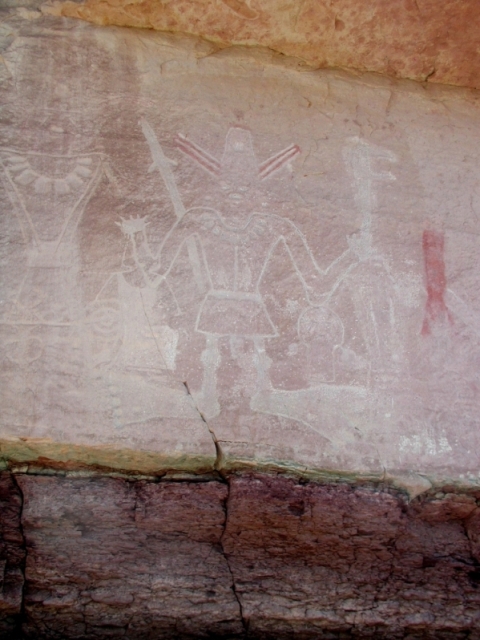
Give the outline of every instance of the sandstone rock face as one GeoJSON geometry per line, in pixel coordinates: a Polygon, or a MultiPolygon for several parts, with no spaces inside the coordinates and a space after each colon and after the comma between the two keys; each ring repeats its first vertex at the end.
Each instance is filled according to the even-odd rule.
{"type": "MultiPolygon", "coordinates": [[[[227,48],[190,37],[96,26],[23,8],[3,10],[0,32],[0,263],[1,269],[0,325],[0,636],[6,638],[59,639],[284,638],[480,638],[479,602],[480,524],[480,309],[478,265],[480,225],[480,102],[477,92],[308,68],[299,61],[256,49],[227,48]]],[[[224,8],[248,24],[262,24],[258,5],[228,2],[224,8]]]]}
{"type": "Polygon", "coordinates": [[[478,509],[474,496],[442,495],[442,499],[413,503],[408,507],[397,497],[384,492],[344,486],[299,485],[288,479],[256,476],[232,479],[224,550],[229,557],[238,595],[251,637],[298,638],[339,637],[409,638],[426,637],[459,637],[462,629],[468,629],[474,638],[480,629],[478,581],[480,577],[464,527],[465,518],[477,518],[478,509]]]}
{"type": "Polygon", "coordinates": [[[381,0],[341,0],[325,1],[311,0],[283,2],[276,0],[221,0],[206,3],[201,0],[181,0],[132,2],[128,0],[85,0],[81,2],[67,1],[54,3],[48,10],[58,14],[85,19],[103,25],[108,24],[149,28],[164,31],[177,31],[202,36],[222,46],[239,45],[259,45],[287,55],[299,57],[314,67],[344,67],[425,81],[459,85],[480,88],[480,17],[476,0],[407,0],[403,2],[385,2],[381,0]]]}
{"type": "Polygon", "coordinates": [[[226,486],[218,482],[147,484],[108,479],[92,480],[23,477],[19,480],[25,497],[24,524],[28,554],[26,570],[27,580],[24,633],[30,638],[102,638],[107,636],[134,638],[206,637],[239,637],[243,630],[237,601],[232,588],[232,577],[220,545],[225,520],[224,503],[227,493],[226,486]]]}
{"type": "MultiPolygon", "coordinates": [[[[480,603],[478,545],[480,491],[453,493],[450,486],[408,502],[405,496],[384,486],[305,483],[274,475],[247,474],[209,482],[131,481],[102,477],[48,477],[16,475],[23,497],[22,521],[11,527],[8,510],[0,511],[0,522],[10,527],[11,561],[16,559],[21,525],[26,546],[25,589],[14,637],[0,626],[0,638],[83,640],[117,638],[128,640],[161,640],[197,638],[262,639],[352,638],[415,639],[480,638],[480,603]]],[[[9,487],[16,503],[16,485],[8,474],[2,474],[2,487],[9,487]]]]}
{"type": "Polygon", "coordinates": [[[415,495],[446,479],[465,486],[478,484],[479,383],[480,343],[478,276],[480,110],[477,93],[323,71],[299,73],[296,65],[271,54],[234,49],[217,52],[205,42],[142,31],[103,28],[28,12],[5,13],[0,96],[3,107],[0,127],[2,292],[0,313],[2,414],[0,447],[5,464],[116,469],[154,475],[250,467],[288,469],[294,472],[390,478],[415,495]]]}

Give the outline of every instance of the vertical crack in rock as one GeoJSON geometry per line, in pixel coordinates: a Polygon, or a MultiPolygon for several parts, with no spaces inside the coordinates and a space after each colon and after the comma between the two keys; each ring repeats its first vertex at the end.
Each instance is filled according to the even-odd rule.
{"type": "Polygon", "coordinates": [[[236,587],[235,576],[229,560],[229,556],[225,549],[224,542],[224,538],[226,534],[229,516],[229,512],[231,489],[230,481],[227,478],[226,483],[228,490],[227,495],[223,503],[223,508],[225,516],[223,531],[220,540],[220,545],[232,582],[231,588],[234,596],[238,604],[240,617],[244,632],[244,638],[248,638],[248,622],[245,618],[242,603],[236,587]]]}
{"type": "Polygon", "coordinates": [[[13,638],[15,639],[19,639],[23,637],[22,630],[23,623],[25,620],[25,604],[26,582],[26,571],[27,553],[28,553],[23,525],[24,495],[20,485],[17,481],[16,475],[14,473],[10,474],[14,486],[20,499],[20,508],[18,518],[18,528],[22,540],[21,547],[24,553],[22,562],[20,564],[19,568],[22,573],[23,577],[21,596],[20,612],[18,617],[18,621],[16,627],[13,638]]]}
{"type": "Polygon", "coordinates": [[[186,381],[184,381],[183,384],[185,388],[187,393],[191,399],[194,407],[201,419],[203,421],[211,436],[215,447],[216,454],[216,458],[214,464],[214,470],[220,475],[223,480],[225,480],[225,475],[222,471],[223,457],[223,452],[214,432],[210,427],[208,423],[203,414],[198,407],[186,381]]]}

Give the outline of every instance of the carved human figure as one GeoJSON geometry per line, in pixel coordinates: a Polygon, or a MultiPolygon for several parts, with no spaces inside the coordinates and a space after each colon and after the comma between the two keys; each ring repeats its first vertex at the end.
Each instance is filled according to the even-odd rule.
{"type": "Polygon", "coordinates": [[[58,156],[34,153],[15,153],[7,150],[0,154],[4,185],[13,203],[27,247],[26,273],[10,313],[22,322],[50,323],[55,322],[68,323],[74,319],[74,312],[71,307],[72,289],[75,285],[75,271],[78,261],[75,233],[86,202],[98,182],[101,172],[101,156],[97,154],[69,156],[58,156]]]}
{"type": "MultiPolygon", "coordinates": [[[[352,301],[361,335],[365,344],[368,364],[368,378],[380,373],[389,377],[397,375],[402,358],[402,342],[399,335],[396,317],[397,298],[395,288],[395,280],[387,260],[372,246],[369,251],[369,260],[349,278],[345,282],[349,297],[352,301]]],[[[397,179],[388,169],[382,168],[398,161],[396,155],[389,150],[355,137],[348,140],[344,148],[344,159],[352,180],[356,205],[362,216],[361,233],[365,243],[372,243],[372,223],[376,207],[376,183],[390,183],[397,179]]],[[[356,355],[341,348],[339,353],[345,362],[353,359],[356,355]]]]}
{"type": "Polygon", "coordinates": [[[60,340],[81,318],[81,298],[77,284],[79,261],[76,231],[86,204],[102,176],[103,158],[99,153],[90,154],[58,155],[0,149],[1,178],[4,187],[11,200],[25,243],[25,270],[17,290],[0,322],[2,326],[15,328],[24,344],[20,351],[26,354],[23,363],[27,367],[33,356],[37,360],[42,352],[41,344],[46,341],[60,340]],[[24,348],[30,344],[36,344],[35,350],[24,348]]]}
{"type": "Polygon", "coordinates": [[[82,328],[85,319],[79,277],[81,262],[78,249],[77,229],[86,205],[104,174],[104,155],[96,153],[53,154],[1,148],[0,153],[0,179],[4,190],[12,202],[12,212],[16,216],[23,241],[16,256],[20,269],[12,271],[15,284],[10,287],[4,313],[0,317],[0,329],[3,344],[2,357],[15,364],[15,376],[5,371],[2,380],[3,399],[13,409],[12,418],[38,436],[52,424],[65,424],[65,415],[71,415],[74,422],[78,414],[72,408],[81,406],[82,394],[89,386],[87,345],[82,328]],[[35,399],[33,403],[17,403],[15,397],[26,388],[35,399]]]}
{"type": "Polygon", "coordinates": [[[240,127],[232,127],[227,134],[222,159],[218,161],[205,151],[182,136],[178,138],[178,147],[204,169],[217,177],[226,195],[221,213],[213,208],[195,207],[184,212],[166,236],[156,256],[151,252],[146,240],[145,227],[147,220],[139,218],[121,221],[121,229],[131,239],[133,255],[147,286],[156,288],[168,278],[182,249],[186,244],[197,287],[202,291],[202,300],[196,312],[195,331],[205,335],[206,346],[202,356],[204,378],[201,392],[197,396],[197,404],[206,417],[213,417],[220,412],[215,374],[220,364],[219,340],[229,340],[231,354],[243,368],[240,356],[242,342],[253,343],[257,388],[267,385],[268,359],[265,353],[265,340],[279,335],[260,292],[260,282],[272,255],[279,242],[285,246],[311,305],[319,305],[323,298],[352,267],[368,254],[368,237],[365,244],[363,236],[348,238],[348,249],[324,271],[318,266],[305,238],[293,222],[276,214],[256,211],[260,182],[289,162],[300,152],[294,144],[259,165],[255,156],[250,131],[240,127]]]}

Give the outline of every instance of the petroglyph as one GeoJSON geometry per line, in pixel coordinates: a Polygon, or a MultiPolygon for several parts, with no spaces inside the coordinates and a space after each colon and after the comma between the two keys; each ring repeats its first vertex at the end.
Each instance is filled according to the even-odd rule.
{"type": "MultiPolygon", "coordinates": [[[[13,399],[18,389],[18,382],[6,372],[3,382],[4,395],[12,413],[11,424],[29,425],[32,435],[42,435],[50,420],[56,420],[70,408],[79,406],[91,383],[88,335],[79,277],[81,264],[77,231],[86,206],[104,174],[105,157],[99,153],[77,154],[49,154],[0,148],[1,181],[12,205],[12,214],[16,217],[23,239],[22,273],[16,291],[11,293],[0,323],[6,361],[13,363],[33,398],[33,403],[20,404],[13,399]]],[[[105,318],[102,322],[94,321],[96,330],[106,331],[105,318]]],[[[97,406],[93,396],[90,405],[93,412],[97,406]]]]}
{"type": "MultiPolygon", "coordinates": [[[[90,27],[45,34],[45,16],[27,24],[4,54],[10,77],[2,83],[5,116],[0,124],[1,189],[0,256],[3,280],[0,301],[2,432],[10,436],[172,453],[179,457],[202,452],[215,457],[211,431],[220,445],[225,465],[258,461],[383,473],[383,468],[417,469],[419,459],[442,470],[478,466],[480,322],[477,298],[478,219],[475,215],[479,163],[478,110],[473,98],[431,93],[395,82],[386,89],[380,80],[322,71],[298,75],[296,61],[278,60],[268,52],[229,50],[152,33],[108,32],[90,27]]],[[[241,23],[263,17],[259,3],[228,1],[222,11],[241,23]]]]}
{"type": "Polygon", "coordinates": [[[60,156],[32,153],[22,153],[12,150],[0,150],[0,155],[3,183],[11,201],[26,243],[26,269],[22,283],[10,309],[1,321],[4,324],[49,325],[68,326],[80,320],[79,297],[77,289],[78,255],[76,231],[87,202],[97,186],[102,174],[102,156],[98,154],[71,156],[60,156]]]}
{"type": "Polygon", "coordinates": [[[354,184],[354,195],[357,206],[362,215],[362,221],[361,230],[362,236],[371,239],[372,217],[376,204],[376,199],[374,187],[375,182],[389,182],[395,180],[395,176],[389,171],[381,170],[377,165],[384,161],[396,162],[397,158],[391,151],[380,148],[354,136],[346,143],[344,150],[344,156],[346,164],[353,178],[354,184]]]}
{"type": "MultiPolygon", "coordinates": [[[[311,305],[322,298],[357,260],[362,247],[360,240],[323,271],[317,264],[305,238],[294,223],[272,213],[255,213],[248,199],[249,192],[301,152],[296,145],[291,145],[259,165],[257,160],[250,131],[239,127],[231,128],[226,135],[224,151],[220,161],[183,136],[176,139],[180,150],[219,180],[226,193],[226,201],[230,207],[224,215],[212,208],[198,207],[185,211],[171,174],[170,166],[149,125],[143,121],[142,127],[152,152],[155,165],[160,171],[171,198],[178,221],[168,234],[156,255],[149,248],[145,233],[146,220],[138,219],[123,220],[119,225],[132,242],[132,254],[147,287],[155,289],[168,279],[184,245],[187,244],[195,281],[203,298],[196,313],[195,330],[208,336],[202,358],[204,369],[203,394],[197,394],[197,401],[206,417],[217,415],[221,405],[215,395],[215,377],[219,362],[218,339],[237,336],[254,342],[259,377],[264,385],[268,374],[261,367],[264,350],[263,340],[278,336],[278,330],[270,317],[260,290],[263,275],[278,244],[284,245],[311,305]],[[208,401],[203,395],[208,387],[208,401]]],[[[231,357],[235,359],[235,351],[230,349],[231,357]]]]}
{"type": "Polygon", "coordinates": [[[178,134],[176,142],[179,149],[193,160],[201,167],[224,182],[221,187],[226,189],[231,181],[238,185],[240,191],[247,191],[249,180],[264,180],[274,174],[285,165],[290,163],[301,152],[299,146],[293,143],[284,149],[275,154],[260,164],[258,164],[253,147],[253,141],[249,131],[240,127],[231,127],[227,133],[223,155],[220,161],[198,145],[187,139],[183,134],[178,134]]]}
{"type": "Polygon", "coordinates": [[[307,358],[316,360],[320,365],[322,382],[335,382],[335,352],[341,348],[344,341],[345,329],[340,317],[325,305],[320,307],[310,307],[303,311],[298,320],[298,334],[301,341],[307,346],[308,350],[307,358]]]}
{"type": "Polygon", "coordinates": [[[398,161],[394,153],[355,137],[349,140],[344,149],[344,157],[347,168],[353,180],[355,202],[362,216],[361,235],[369,245],[367,251],[371,266],[363,274],[358,273],[348,282],[358,322],[368,353],[369,367],[371,371],[378,372],[398,367],[403,357],[403,348],[396,324],[395,311],[400,302],[398,294],[399,288],[386,258],[373,245],[372,224],[377,204],[376,183],[388,183],[396,180],[394,173],[381,167],[398,161]]]}
{"type": "Polygon", "coordinates": [[[422,247],[423,248],[425,264],[427,297],[424,321],[422,327],[422,335],[427,335],[431,333],[431,326],[435,323],[443,323],[447,321],[453,324],[453,318],[445,302],[446,281],[444,257],[444,234],[431,229],[424,230],[422,247]]]}
{"type": "MultiPolygon", "coordinates": [[[[230,128],[226,136],[224,150],[220,160],[184,136],[178,136],[176,142],[181,152],[218,180],[225,194],[223,212],[207,207],[184,208],[172,172],[173,163],[166,158],[150,125],[143,120],[141,125],[151,151],[155,167],[159,170],[172,201],[177,220],[155,254],[147,240],[146,226],[153,222],[140,217],[121,220],[118,224],[131,243],[131,254],[141,276],[143,291],[168,285],[172,273],[182,254],[183,247],[187,246],[190,265],[200,298],[195,311],[193,330],[206,336],[201,358],[204,376],[199,390],[192,389],[197,405],[208,420],[222,412],[216,377],[222,361],[220,342],[227,338],[230,357],[243,371],[247,386],[255,380],[256,393],[249,409],[265,411],[265,394],[274,392],[268,376],[269,359],[266,355],[265,342],[279,337],[279,330],[269,313],[261,292],[262,280],[277,247],[282,245],[289,256],[293,271],[302,284],[308,305],[298,320],[298,333],[301,341],[308,345],[312,355],[323,362],[322,382],[335,383],[335,357],[343,342],[344,329],[341,318],[325,305],[345,279],[353,277],[355,267],[372,256],[371,241],[371,219],[375,201],[373,186],[374,180],[393,180],[391,173],[373,170],[372,159],[394,160],[394,155],[356,140],[351,144],[347,155],[355,184],[361,191],[357,198],[363,217],[362,227],[356,235],[346,239],[347,248],[325,271],[319,267],[303,234],[293,222],[274,213],[256,212],[250,198],[261,183],[294,159],[301,151],[294,143],[260,164],[256,158],[251,132],[241,127],[230,128]],[[237,346],[251,340],[253,347],[250,358],[237,346]],[[262,393],[261,410],[257,394],[262,393]]],[[[370,303],[366,324],[372,325],[376,349],[380,351],[377,323],[370,303]]],[[[294,417],[298,404],[292,395],[292,407],[287,409],[289,393],[282,393],[283,415],[294,417]]],[[[359,304],[365,305],[365,289],[355,283],[359,304]]],[[[345,348],[343,358],[355,359],[357,368],[362,359],[345,348]]],[[[131,323],[138,329],[139,323],[131,323]]]]}

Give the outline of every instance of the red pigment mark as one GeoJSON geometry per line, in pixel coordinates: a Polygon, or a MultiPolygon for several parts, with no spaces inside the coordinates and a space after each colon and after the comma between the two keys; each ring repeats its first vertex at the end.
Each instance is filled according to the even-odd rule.
{"type": "Polygon", "coordinates": [[[178,134],[175,141],[177,148],[190,157],[213,175],[219,175],[221,167],[217,159],[216,159],[196,144],[190,141],[182,134],[178,134]]]}
{"type": "Polygon", "coordinates": [[[426,276],[427,300],[426,304],[424,321],[421,331],[422,335],[430,335],[432,324],[440,322],[444,323],[446,319],[453,325],[453,319],[445,303],[444,297],[446,289],[446,281],[444,257],[444,234],[431,230],[425,230],[423,234],[423,248],[426,276]]]}

